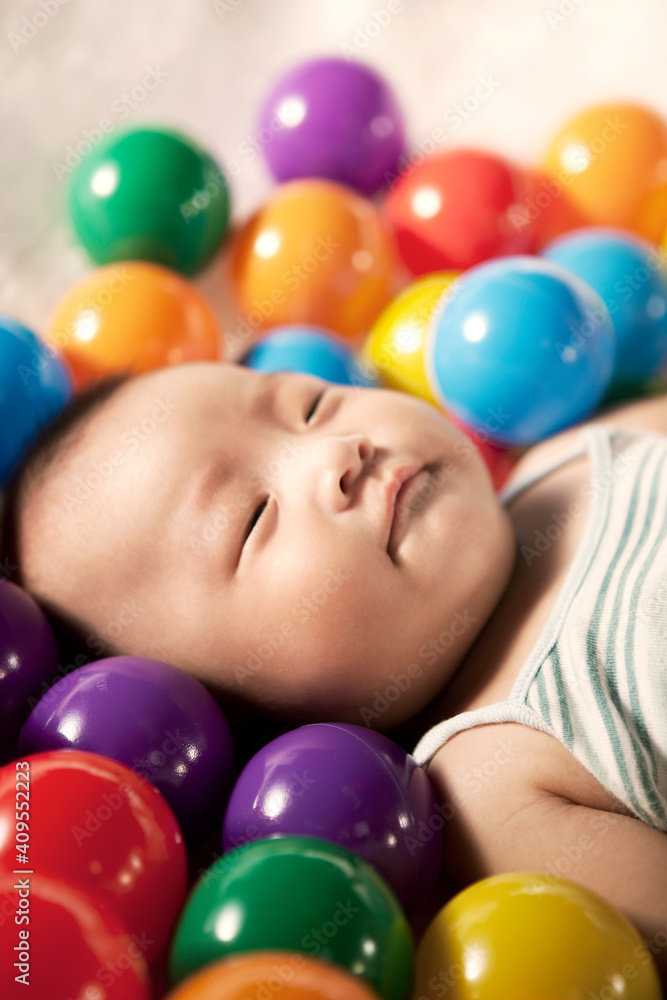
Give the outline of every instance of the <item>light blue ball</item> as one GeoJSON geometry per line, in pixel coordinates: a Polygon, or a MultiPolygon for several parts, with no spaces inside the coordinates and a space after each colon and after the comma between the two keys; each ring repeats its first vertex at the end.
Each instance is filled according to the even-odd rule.
{"type": "Polygon", "coordinates": [[[367,387],[377,387],[377,376],[345,346],[338,341],[335,336],[320,328],[302,325],[283,325],[274,327],[240,359],[241,364],[262,372],[289,371],[311,374],[334,383],[367,387]]]}
{"type": "Polygon", "coordinates": [[[55,416],[72,396],[73,388],[69,374],[64,365],[38,337],[22,324],[6,316],[0,316],[0,489],[4,486],[11,472],[40,428],[55,416]]]}
{"type": "Polygon", "coordinates": [[[658,374],[667,357],[667,264],[657,248],[644,239],[612,228],[590,227],[573,232],[554,241],[542,251],[544,257],[563,266],[592,286],[605,302],[611,317],[616,336],[616,357],[611,383],[612,387],[643,382],[658,374]]]}
{"type": "Polygon", "coordinates": [[[532,256],[511,256],[479,264],[463,274],[436,307],[425,338],[425,366],[432,392],[444,408],[476,430],[483,432],[500,445],[528,445],[579,421],[593,411],[606,390],[613,368],[615,347],[613,325],[603,301],[591,287],[554,263],[532,256]]]}

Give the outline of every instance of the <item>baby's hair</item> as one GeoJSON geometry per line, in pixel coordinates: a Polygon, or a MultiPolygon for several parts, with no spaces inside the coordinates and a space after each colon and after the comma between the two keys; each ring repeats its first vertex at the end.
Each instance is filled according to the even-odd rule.
{"type": "Polygon", "coordinates": [[[12,471],[0,496],[0,579],[4,577],[19,585],[23,584],[19,539],[21,519],[31,492],[38,482],[50,471],[54,471],[61,458],[75,442],[93,414],[102,407],[131,376],[129,369],[121,372],[104,376],[85,389],[75,394],[56,415],[41,428],[25,449],[19,461],[12,471]]]}

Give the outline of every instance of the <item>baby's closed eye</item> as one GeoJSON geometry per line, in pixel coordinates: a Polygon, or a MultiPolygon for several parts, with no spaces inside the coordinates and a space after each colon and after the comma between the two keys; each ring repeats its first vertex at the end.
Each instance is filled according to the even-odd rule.
{"type": "Polygon", "coordinates": [[[244,536],[244,545],[253,529],[259,520],[268,503],[268,498],[265,498],[258,506],[255,510],[244,536]]]}
{"type": "MultiPolygon", "coordinates": [[[[268,504],[268,498],[265,498],[255,509],[244,536],[244,545],[255,526],[258,522],[268,504]]],[[[311,405],[304,418],[306,425],[311,420],[317,409],[326,391],[326,387],[316,395],[311,405]]]]}
{"type": "Polygon", "coordinates": [[[313,401],[312,405],[308,411],[305,418],[305,423],[309,423],[317,409],[326,391],[326,388],[316,395],[313,401]]]}

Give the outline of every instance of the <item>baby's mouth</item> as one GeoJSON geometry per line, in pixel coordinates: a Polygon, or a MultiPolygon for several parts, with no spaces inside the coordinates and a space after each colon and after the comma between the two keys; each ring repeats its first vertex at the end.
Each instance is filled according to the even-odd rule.
{"type": "Polygon", "coordinates": [[[395,510],[387,550],[393,559],[396,555],[397,549],[407,532],[412,515],[423,507],[427,500],[432,494],[432,490],[426,490],[426,484],[430,482],[432,471],[432,466],[426,465],[411,477],[403,483],[396,497],[395,510]]]}

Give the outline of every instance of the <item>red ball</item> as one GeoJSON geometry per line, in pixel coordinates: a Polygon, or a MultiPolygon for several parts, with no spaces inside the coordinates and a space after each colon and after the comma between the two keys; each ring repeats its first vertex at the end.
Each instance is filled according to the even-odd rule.
{"type": "Polygon", "coordinates": [[[0,874],[0,898],[3,902],[3,916],[0,922],[0,978],[3,1000],[17,1000],[26,996],[34,1000],[55,1000],[59,998],[93,998],[109,1000],[149,1000],[152,990],[141,937],[131,934],[115,912],[98,898],[64,881],[34,872],[30,874],[0,874]]]}
{"type": "Polygon", "coordinates": [[[500,491],[509,478],[520,456],[519,448],[512,447],[503,447],[493,443],[480,434],[452,414],[447,412],[447,418],[459,428],[472,442],[476,446],[487,466],[496,492],[500,491]]]}
{"type": "Polygon", "coordinates": [[[29,756],[0,768],[0,870],[28,870],[67,882],[100,898],[145,945],[143,957],[149,965],[168,944],[187,891],[187,858],[180,828],[164,798],[152,784],[121,763],[98,754],[75,750],[55,750],[29,756]]]}
{"type": "Polygon", "coordinates": [[[384,209],[396,232],[399,251],[407,267],[416,275],[446,269],[463,270],[494,256],[530,253],[536,249],[536,226],[525,212],[529,191],[525,173],[499,156],[480,151],[460,149],[430,156],[401,176],[387,196],[384,209]]]}

